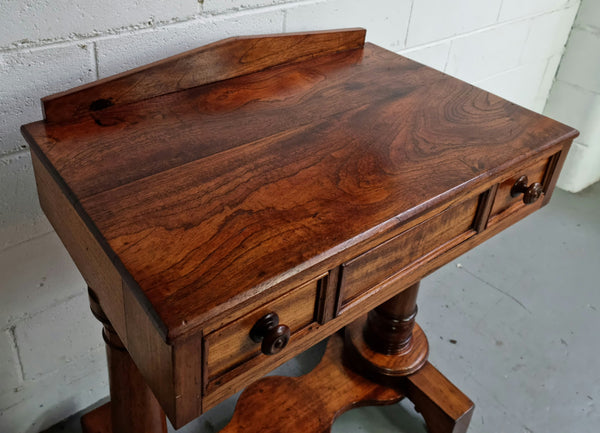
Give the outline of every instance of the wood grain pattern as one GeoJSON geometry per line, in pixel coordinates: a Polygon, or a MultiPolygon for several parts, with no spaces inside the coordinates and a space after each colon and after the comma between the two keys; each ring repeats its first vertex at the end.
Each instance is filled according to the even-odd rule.
{"type": "MultiPolygon", "coordinates": [[[[203,362],[203,337],[202,333],[198,333],[174,345],[172,353],[173,377],[172,381],[175,395],[169,397],[175,400],[175,416],[170,419],[175,428],[179,428],[196,418],[203,413],[202,394],[205,368],[203,362]]],[[[167,380],[163,376],[160,380],[167,380]]],[[[153,374],[158,376],[159,372],[153,374]]]]}
{"type": "Polygon", "coordinates": [[[24,129],[31,142],[39,145],[73,190],[85,213],[98,229],[97,237],[105,239],[127,281],[146,297],[167,340],[184,337],[211,319],[253,299],[318,262],[361,249],[360,244],[371,240],[364,230],[389,230],[488,181],[492,176],[575,134],[571,129],[466,84],[369,44],[363,49],[324,56],[129,105],[104,110],[98,124],[89,120],[68,125],[34,124],[24,129]]]}
{"type": "Polygon", "coordinates": [[[455,205],[424,222],[397,236],[342,265],[340,289],[340,311],[354,298],[396,272],[400,270],[439,247],[468,232],[473,235],[472,227],[478,204],[478,198],[471,198],[465,202],[455,205]]]}
{"type": "Polygon", "coordinates": [[[296,378],[275,376],[266,378],[253,384],[244,391],[237,403],[233,418],[220,433],[273,433],[284,432],[289,433],[328,432],[336,418],[349,409],[367,405],[383,405],[396,403],[404,397],[400,390],[379,385],[366,379],[343,366],[342,359],[343,340],[339,335],[333,335],[328,343],[327,349],[319,365],[307,375],[296,378]]]}
{"type": "Polygon", "coordinates": [[[286,360],[353,321],[444,264],[547,203],[570,143],[577,131],[455,79],[363,41],[365,32],[353,31],[320,35],[260,37],[217,44],[46,100],[49,118],[21,128],[34,153],[41,201],[54,226],[89,281],[95,282],[135,363],[173,423],[180,426],[286,360]],[[286,350],[274,355],[237,358],[239,351],[218,350],[222,359],[211,363],[212,350],[226,333],[229,325],[243,321],[264,304],[276,303],[295,288],[328,274],[321,291],[311,285],[312,321],[295,332],[286,350]],[[506,199],[504,185],[530,168],[542,177],[546,196],[529,206],[506,199]],[[358,277],[338,293],[347,275],[338,275],[341,265],[359,256],[372,257],[354,271],[372,277],[366,284],[358,277]],[[410,250],[410,258],[389,261],[384,244],[400,234],[398,248],[410,250]],[[90,105],[99,99],[111,100],[109,106],[90,112],[90,105]],[[196,67],[210,60],[213,66],[196,73],[196,67]],[[286,49],[300,40],[300,50],[286,49]]]}
{"type": "Polygon", "coordinates": [[[273,368],[277,367],[328,336],[358,319],[368,311],[376,307],[417,282],[422,278],[500,232],[540,208],[543,203],[539,201],[531,206],[518,208],[514,213],[510,213],[489,228],[459,244],[447,249],[439,251],[437,255],[428,258],[422,262],[417,262],[411,267],[390,277],[371,289],[361,298],[357,304],[348,308],[339,316],[323,325],[314,324],[304,331],[298,333],[294,341],[281,353],[268,359],[268,362],[249,362],[245,364],[243,370],[231,376],[223,378],[223,384],[216,388],[211,389],[203,398],[203,410],[208,410],[251,383],[257,380],[273,368]]]}
{"type": "Polygon", "coordinates": [[[181,367],[172,364],[173,347],[165,343],[150,319],[128,286],[124,285],[123,290],[127,334],[128,338],[127,351],[135,361],[137,368],[143,377],[164,411],[173,423],[177,423],[177,400],[173,397],[177,395],[174,380],[175,375],[174,370],[181,367]]]}
{"type": "MultiPolygon", "coordinates": [[[[104,312],[95,292],[90,287],[89,292],[90,307],[95,317],[104,325],[102,334],[105,342],[109,375],[109,383],[111,399],[110,410],[110,424],[112,433],[130,433],[134,432],[155,433],[167,433],[167,428],[165,414],[155,396],[150,389],[104,312]]],[[[100,422],[97,427],[105,427],[104,423],[100,422]]],[[[84,426],[92,421],[91,418],[84,426]]]]}
{"type": "Polygon", "coordinates": [[[466,433],[473,414],[474,406],[472,401],[454,385],[430,363],[426,363],[424,367],[414,374],[406,377],[402,389],[406,392],[406,396],[414,403],[417,411],[421,412],[426,422],[429,433],[466,433]]]}
{"type": "Polygon", "coordinates": [[[257,321],[266,314],[273,312],[277,314],[280,319],[279,323],[288,326],[292,332],[292,338],[295,332],[311,324],[316,320],[316,316],[318,279],[315,279],[272,302],[257,308],[254,312],[206,336],[208,347],[208,355],[207,364],[209,379],[215,377],[249,359],[255,356],[265,356],[260,354],[260,345],[251,340],[249,334],[251,329],[257,321]]]}
{"type": "Polygon", "coordinates": [[[111,424],[112,422],[110,402],[109,402],[83,415],[81,421],[82,433],[112,433],[112,428],[111,424]]]}
{"type": "Polygon", "coordinates": [[[363,330],[366,325],[366,317],[353,322],[345,328],[346,344],[346,352],[348,357],[347,364],[365,376],[380,383],[391,384],[399,378],[416,372],[426,363],[429,353],[429,346],[425,334],[417,323],[414,327],[411,342],[406,351],[395,355],[391,355],[380,353],[373,349],[363,337],[363,330]]]}
{"type": "Polygon", "coordinates": [[[42,99],[46,121],[52,122],[70,121],[76,118],[111,106],[131,103],[255,72],[283,63],[296,62],[329,53],[362,48],[366,31],[362,29],[345,29],[347,30],[295,33],[265,36],[254,36],[236,37],[223,40],[86,85],[42,99]]]}
{"type": "Polygon", "coordinates": [[[391,93],[400,95],[429,82],[448,78],[435,71],[368,44],[365,49],[348,51],[316,58],[297,64],[276,66],[263,71],[128,105],[111,107],[88,117],[65,124],[38,122],[25,126],[24,133],[43,148],[44,152],[80,199],[225,150],[284,132],[289,129],[321,121],[331,115],[362,106],[368,101],[389,98],[391,93]],[[379,85],[366,85],[376,76],[379,85]],[[396,79],[401,73],[403,80],[396,79]]]}
{"type": "Polygon", "coordinates": [[[127,337],[122,289],[122,279],[119,273],[114,267],[111,260],[97,242],[82,219],[71,205],[64,193],[59,187],[48,170],[42,163],[37,154],[32,153],[31,157],[36,180],[39,200],[41,206],[89,287],[95,288],[106,315],[122,341],[127,345],[127,337]]]}
{"type": "MultiPolygon", "coordinates": [[[[402,150],[397,153],[393,142],[405,143],[405,139],[393,135],[391,144],[381,139],[382,131],[399,118],[393,109],[386,113],[368,107],[347,112],[314,126],[301,127],[287,133],[201,159],[82,200],[82,205],[150,301],[167,328],[171,338],[176,338],[188,329],[199,326],[211,316],[250,296],[292,274],[300,271],[312,260],[338,252],[343,243],[362,234],[364,227],[375,227],[388,221],[398,225],[423,201],[442,200],[473,182],[477,177],[471,164],[456,165],[456,152],[465,153],[468,146],[457,137],[454,145],[439,147],[434,151],[414,154],[422,168],[434,178],[417,184],[410,167],[414,164],[402,150]],[[373,127],[359,130],[352,126],[364,123],[373,127]],[[439,175],[445,182],[435,181],[439,175]]],[[[415,92],[400,100],[414,113],[423,98],[415,92]]],[[[440,99],[452,97],[454,82],[437,82],[440,99]]],[[[514,152],[505,148],[494,153],[501,161],[514,152]]],[[[482,175],[487,175],[483,160],[491,164],[494,158],[485,157],[480,163],[482,175]]],[[[436,83],[428,89],[435,93],[436,83]]]]}

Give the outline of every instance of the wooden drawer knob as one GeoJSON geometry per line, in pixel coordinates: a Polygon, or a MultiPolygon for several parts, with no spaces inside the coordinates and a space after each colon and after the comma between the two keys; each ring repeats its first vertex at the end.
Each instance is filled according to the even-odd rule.
{"type": "Polygon", "coordinates": [[[528,186],[528,179],[526,175],[523,175],[516,181],[511,190],[511,196],[516,198],[519,194],[523,194],[523,201],[525,204],[529,204],[533,203],[539,199],[543,192],[543,188],[541,184],[537,182],[533,183],[528,186]]]}
{"type": "Polygon", "coordinates": [[[249,335],[252,340],[257,343],[262,341],[261,348],[261,352],[266,355],[272,355],[278,353],[287,345],[290,337],[290,330],[288,326],[284,325],[279,325],[279,316],[275,313],[269,313],[257,321],[251,330],[249,335]]]}

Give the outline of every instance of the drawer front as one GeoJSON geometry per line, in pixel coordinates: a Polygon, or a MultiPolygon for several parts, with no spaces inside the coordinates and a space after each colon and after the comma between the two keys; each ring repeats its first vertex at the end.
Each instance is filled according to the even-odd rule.
{"type": "MultiPolygon", "coordinates": [[[[550,171],[551,163],[553,157],[536,162],[518,171],[513,176],[501,182],[498,186],[490,216],[490,224],[494,223],[494,217],[498,216],[504,213],[508,214],[519,207],[524,206],[524,193],[513,196],[510,191],[521,176],[527,176],[527,185],[530,186],[535,183],[539,183],[545,193],[547,181],[551,175],[550,171]],[[510,208],[510,212],[505,212],[509,210],[510,208]]],[[[543,195],[537,200],[543,201],[543,195]]]]}
{"type": "Polygon", "coordinates": [[[206,336],[207,353],[206,366],[209,382],[229,371],[258,356],[264,357],[267,362],[269,357],[261,353],[261,343],[257,343],[250,338],[250,331],[257,321],[269,313],[274,313],[278,315],[280,324],[288,326],[291,332],[290,343],[294,341],[294,333],[308,326],[316,320],[316,309],[321,276],[291,291],[285,295],[273,301],[258,308],[250,314],[235,321],[206,336]]]}
{"type": "Polygon", "coordinates": [[[478,196],[451,207],[440,213],[342,265],[338,313],[340,313],[354,300],[382,281],[430,255],[435,254],[463,241],[474,234],[473,225],[478,205],[478,196]]]}

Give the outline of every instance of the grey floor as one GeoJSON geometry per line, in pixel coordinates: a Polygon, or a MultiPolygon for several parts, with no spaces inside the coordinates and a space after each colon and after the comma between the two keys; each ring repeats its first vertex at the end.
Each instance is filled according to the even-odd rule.
{"type": "MultiPolygon", "coordinates": [[[[521,432],[526,433],[600,433],[600,182],[582,192],[576,195],[557,190],[548,206],[434,273],[422,282],[418,320],[428,335],[431,350],[430,361],[475,402],[476,406],[469,433],[521,432]]],[[[336,433],[371,432],[426,432],[423,422],[408,401],[394,406],[362,408],[349,411],[336,421],[332,431],[336,433]]],[[[213,433],[223,427],[231,416],[236,401],[233,397],[177,432],[213,433]]],[[[317,363],[324,349],[323,343],[280,367],[275,373],[297,375],[307,372],[317,363]]],[[[47,432],[80,432],[77,420],[70,419],[47,432]]]]}

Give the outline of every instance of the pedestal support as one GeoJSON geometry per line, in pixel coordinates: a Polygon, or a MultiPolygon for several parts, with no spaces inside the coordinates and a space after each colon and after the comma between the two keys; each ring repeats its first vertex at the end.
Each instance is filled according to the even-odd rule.
{"type": "Polygon", "coordinates": [[[104,326],[102,335],[106,345],[106,349],[109,374],[109,383],[111,402],[83,416],[81,421],[83,433],[167,433],[165,414],[141,375],[101,307],[94,292],[89,288],[90,306],[93,314],[104,326]]]}
{"type": "Polygon", "coordinates": [[[346,363],[357,371],[375,381],[385,384],[395,384],[394,379],[411,374],[419,370],[427,362],[428,352],[428,343],[425,335],[419,326],[415,326],[415,319],[417,311],[416,301],[420,283],[416,283],[391,299],[368,313],[367,318],[360,319],[346,327],[346,363]]]}
{"type": "Polygon", "coordinates": [[[416,283],[368,313],[367,318],[363,318],[346,327],[344,363],[353,369],[376,382],[402,390],[408,399],[414,403],[417,411],[422,413],[430,433],[464,433],[467,429],[475,406],[466,396],[427,361],[429,348],[425,334],[414,321],[418,310],[416,302],[420,283],[416,283]]]}

